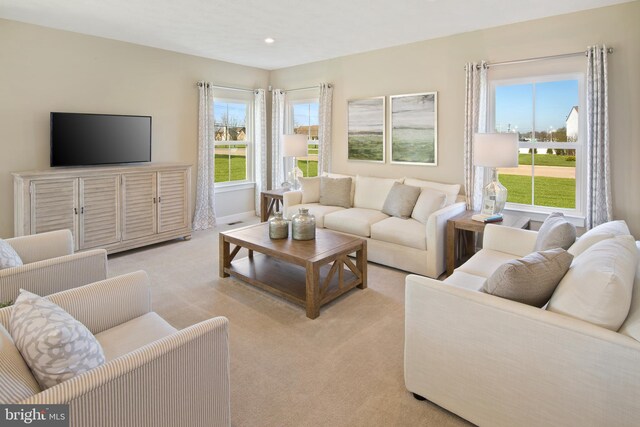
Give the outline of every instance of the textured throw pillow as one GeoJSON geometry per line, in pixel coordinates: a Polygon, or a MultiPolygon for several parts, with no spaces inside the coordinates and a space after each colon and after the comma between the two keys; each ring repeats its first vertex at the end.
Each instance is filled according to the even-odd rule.
{"type": "Polygon", "coordinates": [[[618,220],[620,221],[611,221],[597,226],[588,231],[577,239],[573,245],[567,250],[575,256],[579,255],[596,243],[620,235],[630,235],[630,231],[624,221],[618,220]]]}
{"type": "Polygon", "coordinates": [[[411,215],[412,218],[415,219],[423,224],[426,224],[430,215],[434,212],[444,207],[445,207],[447,198],[446,194],[440,191],[425,187],[421,191],[411,215]]]}
{"type": "Polygon", "coordinates": [[[20,257],[10,244],[0,238],[0,269],[9,268],[24,265],[20,257]]]}
{"type": "Polygon", "coordinates": [[[446,194],[446,199],[445,206],[448,206],[456,202],[457,197],[460,191],[461,186],[458,184],[447,184],[410,178],[406,178],[404,181],[405,184],[415,186],[422,188],[429,188],[433,190],[440,191],[446,194]]]}
{"type": "Polygon", "coordinates": [[[38,296],[22,289],[14,304],[10,319],[10,332],[16,346],[22,355],[42,389],[46,389],[105,363],[104,353],[100,345],[92,333],[82,324],[60,307],[47,299],[38,296]]]}
{"type": "Polygon", "coordinates": [[[420,188],[406,185],[396,182],[389,192],[383,206],[382,212],[388,215],[405,219],[408,219],[411,215],[417,200],[420,194],[420,188]]]}
{"type": "Polygon", "coordinates": [[[323,176],[320,179],[320,191],[319,202],[321,205],[336,206],[340,206],[346,208],[351,208],[351,178],[331,178],[323,176]]]}
{"type": "Polygon", "coordinates": [[[633,236],[618,236],[597,243],[575,258],[571,267],[559,284],[549,302],[548,310],[582,320],[614,331],[618,330],[628,315],[632,299],[633,287],[638,259],[637,248],[633,236]]]}
{"type": "Polygon", "coordinates": [[[302,177],[304,178],[299,178],[300,186],[301,184],[302,197],[301,204],[311,203],[318,203],[320,199],[320,177],[314,177],[306,178],[302,177]]]}
{"type": "Polygon", "coordinates": [[[534,250],[536,251],[540,251],[557,248],[569,249],[574,243],[576,239],[576,230],[575,226],[567,221],[562,213],[555,212],[555,213],[550,214],[539,229],[534,250]]]}
{"type": "Polygon", "coordinates": [[[352,179],[350,195],[350,206],[354,206],[355,186],[355,177],[353,176],[341,174],[323,172],[322,176],[327,176],[331,178],[350,178],[352,179]]]}
{"type": "Polygon", "coordinates": [[[550,299],[559,282],[570,268],[573,256],[561,248],[532,253],[522,258],[509,261],[499,267],[487,280],[482,291],[490,294],[522,303],[538,307],[544,306],[550,299]]]}

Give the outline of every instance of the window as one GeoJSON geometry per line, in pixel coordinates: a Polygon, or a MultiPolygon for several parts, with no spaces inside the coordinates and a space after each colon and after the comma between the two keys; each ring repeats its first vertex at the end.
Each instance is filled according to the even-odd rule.
{"type": "Polygon", "coordinates": [[[318,139],[319,109],[319,104],[318,100],[307,100],[305,101],[296,101],[291,103],[291,111],[293,127],[293,133],[298,134],[305,134],[308,138],[308,156],[306,157],[297,159],[298,167],[302,170],[305,177],[312,177],[318,175],[318,161],[319,143],[318,139]]]}
{"type": "Polygon", "coordinates": [[[238,100],[228,101],[215,98],[214,108],[215,141],[214,145],[215,161],[215,183],[226,183],[247,181],[251,179],[251,163],[250,159],[252,134],[250,126],[250,102],[238,100]]]}
{"type": "Polygon", "coordinates": [[[493,120],[495,132],[519,132],[519,166],[515,168],[502,168],[498,170],[500,182],[508,189],[507,207],[514,209],[533,208],[542,212],[557,210],[580,215],[583,210],[581,193],[584,152],[582,125],[582,75],[571,75],[499,81],[492,82],[493,120]]]}

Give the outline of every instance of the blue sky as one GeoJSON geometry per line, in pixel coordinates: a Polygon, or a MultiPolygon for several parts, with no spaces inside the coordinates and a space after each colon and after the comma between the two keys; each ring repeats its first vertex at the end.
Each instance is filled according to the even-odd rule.
{"type": "Polygon", "coordinates": [[[241,126],[245,126],[246,120],[246,104],[240,103],[228,103],[216,101],[214,103],[214,118],[216,125],[218,124],[225,125],[222,122],[224,115],[228,113],[230,123],[236,123],[241,126]]]}
{"type": "MultiPolygon", "coordinates": [[[[578,84],[577,80],[558,81],[539,83],[535,83],[536,103],[535,111],[536,125],[536,131],[542,131],[564,127],[566,118],[572,107],[578,105],[578,84]]],[[[500,86],[496,87],[496,130],[506,132],[510,124],[511,131],[517,126],[518,132],[528,132],[532,130],[533,118],[533,98],[534,84],[519,84],[521,85],[500,86]]]]}
{"type": "Polygon", "coordinates": [[[302,126],[307,125],[318,125],[319,110],[318,112],[319,104],[317,103],[306,103],[304,104],[300,103],[298,104],[293,104],[294,123],[294,127],[302,126]]]}

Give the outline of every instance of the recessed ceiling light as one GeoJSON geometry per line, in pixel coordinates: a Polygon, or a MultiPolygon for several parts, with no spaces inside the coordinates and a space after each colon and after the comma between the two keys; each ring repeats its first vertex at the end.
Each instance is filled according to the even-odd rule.
{"type": "Polygon", "coordinates": [[[270,37],[264,39],[265,43],[269,44],[273,44],[275,41],[276,40],[270,37]]]}

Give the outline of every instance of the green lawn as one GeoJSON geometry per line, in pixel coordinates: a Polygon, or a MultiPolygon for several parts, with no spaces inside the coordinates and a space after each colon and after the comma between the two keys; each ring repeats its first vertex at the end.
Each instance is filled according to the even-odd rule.
{"type": "MultiPolygon", "coordinates": [[[[539,206],[547,206],[565,208],[575,208],[575,179],[567,178],[539,177],[535,177],[535,204],[539,206]]],[[[526,204],[531,204],[531,176],[527,176],[500,174],[499,177],[500,182],[508,189],[508,202],[526,204]]]]}
{"type": "MultiPolygon", "coordinates": [[[[550,154],[535,154],[535,165],[540,166],[554,166],[571,167],[575,167],[575,156],[571,156],[550,154]]],[[[531,165],[532,155],[527,153],[520,153],[519,156],[519,165],[531,165]]]]}
{"type": "Polygon", "coordinates": [[[246,179],[246,155],[239,156],[215,155],[215,182],[225,182],[246,179]]]}

